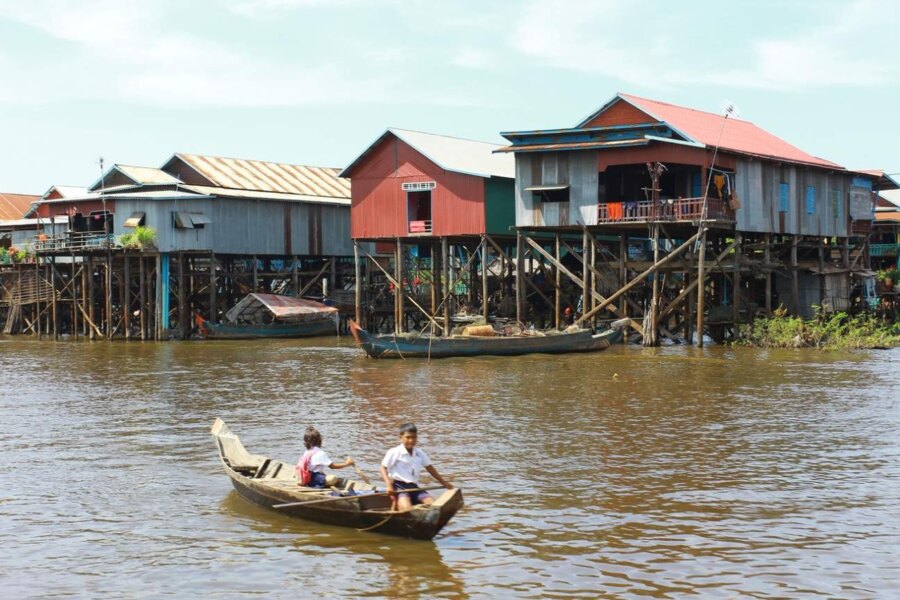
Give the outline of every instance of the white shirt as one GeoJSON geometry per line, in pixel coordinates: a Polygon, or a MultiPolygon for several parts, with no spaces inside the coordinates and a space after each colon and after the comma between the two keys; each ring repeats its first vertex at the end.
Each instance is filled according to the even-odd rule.
{"type": "Polygon", "coordinates": [[[309,468],[310,472],[325,472],[325,468],[329,466],[332,462],[328,455],[324,451],[319,448],[313,448],[309,463],[309,468]]]}
{"type": "Polygon", "coordinates": [[[424,451],[414,447],[412,456],[402,444],[400,444],[387,452],[381,464],[387,469],[389,477],[393,480],[395,480],[418,485],[418,480],[421,470],[431,465],[430,459],[424,451]]]}

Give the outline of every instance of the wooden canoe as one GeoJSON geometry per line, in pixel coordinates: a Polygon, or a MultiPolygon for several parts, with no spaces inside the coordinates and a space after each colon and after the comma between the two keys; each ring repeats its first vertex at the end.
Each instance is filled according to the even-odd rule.
{"type": "MultiPolygon", "coordinates": [[[[430,506],[418,505],[405,512],[392,512],[389,496],[368,496],[376,489],[367,483],[340,478],[336,487],[341,494],[356,492],[361,495],[349,495],[339,500],[274,509],[283,514],[319,523],[349,527],[397,536],[420,539],[433,539],[463,505],[462,489],[445,490],[430,506]]],[[[236,491],[243,497],[268,509],[280,504],[320,500],[333,497],[333,490],[303,487],[298,484],[294,464],[275,460],[259,455],[250,454],[222,420],[217,418],[212,426],[211,433],[216,441],[221,462],[236,491]]]]}
{"type": "Polygon", "coordinates": [[[621,340],[623,335],[621,326],[596,334],[587,328],[572,332],[561,332],[542,335],[499,336],[493,337],[463,336],[444,337],[388,334],[384,335],[371,334],[353,321],[348,320],[350,331],[359,346],[372,358],[438,358],[472,356],[507,356],[540,353],[552,354],[600,351],[621,340]]]}

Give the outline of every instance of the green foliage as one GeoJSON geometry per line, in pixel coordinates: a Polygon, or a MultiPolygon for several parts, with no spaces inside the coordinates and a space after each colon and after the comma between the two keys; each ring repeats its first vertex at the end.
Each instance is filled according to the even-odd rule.
{"type": "Polygon", "coordinates": [[[889,278],[895,283],[900,283],[900,269],[895,268],[893,269],[886,269],[880,270],[876,272],[876,280],[882,281],[889,278]]]}
{"type": "Polygon", "coordinates": [[[139,250],[156,246],[156,232],[152,227],[137,226],[133,232],[124,234],[120,236],[118,242],[120,246],[126,249],[134,249],[139,250]]]}
{"type": "Polygon", "coordinates": [[[851,316],[844,312],[825,314],[820,307],[816,307],[816,315],[812,320],[806,321],[798,317],[788,316],[783,309],[776,310],[771,318],[757,319],[752,324],[741,326],[738,343],[742,345],[772,348],[793,348],[812,347],[833,350],[841,350],[871,348],[886,348],[900,346],[900,324],[886,324],[872,315],[862,314],[851,316]]]}
{"type": "Polygon", "coordinates": [[[4,264],[10,262],[9,254],[6,248],[2,247],[0,247],[0,264],[4,264]]]}

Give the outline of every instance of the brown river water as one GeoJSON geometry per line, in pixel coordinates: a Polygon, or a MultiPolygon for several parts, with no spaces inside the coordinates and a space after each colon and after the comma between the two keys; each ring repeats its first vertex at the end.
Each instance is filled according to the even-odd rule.
{"type": "Polygon", "coordinates": [[[900,350],[852,353],[673,347],[654,349],[618,346],[600,354],[416,361],[376,361],[365,358],[348,340],[153,343],[55,342],[0,337],[0,583],[3,598],[44,597],[388,597],[781,598],[897,598],[900,584],[900,350]],[[221,469],[208,428],[221,416],[252,452],[296,461],[305,425],[318,425],[333,460],[351,454],[373,479],[384,451],[396,443],[395,426],[412,419],[437,469],[464,489],[466,505],[433,542],[407,540],[294,520],[247,503],[234,492],[221,469]]]}

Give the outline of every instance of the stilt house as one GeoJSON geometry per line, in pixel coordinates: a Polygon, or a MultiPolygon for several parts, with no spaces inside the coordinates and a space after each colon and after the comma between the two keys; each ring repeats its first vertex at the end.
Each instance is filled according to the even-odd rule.
{"type": "Polygon", "coordinates": [[[512,144],[502,150],[516,155],[516,226],[522,231],[585,231],[585,248],[598,232],[618,234],[622,241],[619,248],[604,247],[597,258],[618,273],[617,281],[588,273],[595,299],[585,283],[586,313],[596,315],[595,307],[627,313],[632,302],[630,314],[647,317],[653,329],[674,325],[660,314],[668,308],[670,315],[687,300],[676,289],[628,295],[637,285],[618,293],[643,268],[664,259],[667,263],[651,269],[643,281],[660,283],[666,271],[680,270],[679,276],[667,278],[673,288],[696,276],[697,265],[684,255],[667,257],[671,251],[683,252],[699,239],[707,241],[719,267],[726,256],[729,261],[727,272],[700,287],[712,295],[710,321],[732,326],[760,308],[769,311],[781,304],[800,314],[810,315],[814,304],[839,309],[847,307],[850,272],[865,265],[859,258],[873,218],[873,189],[897,186],[891,179],[868,172],[854,172],[828,160],[811,155],[751,123],[727,113],[717,114],[620,93],[571,128],[502,133],[512,144]],[[632,251],[634,238],[652,238],[642,253],[632,251]],[[606,294],[624,299],[607,302],[606,294]]]}

